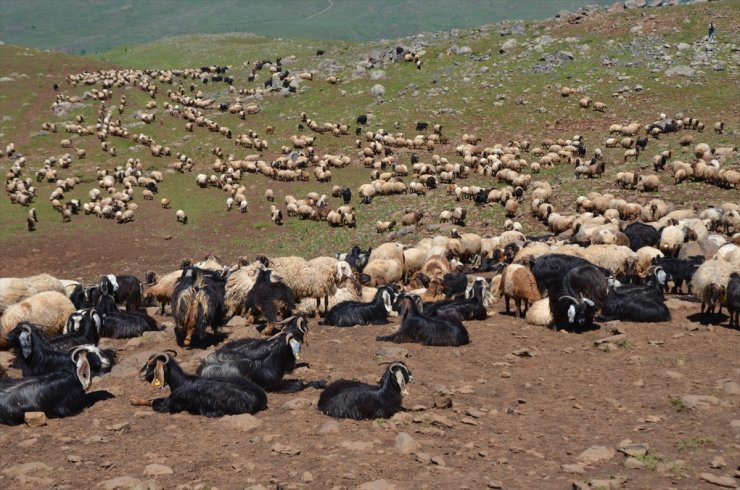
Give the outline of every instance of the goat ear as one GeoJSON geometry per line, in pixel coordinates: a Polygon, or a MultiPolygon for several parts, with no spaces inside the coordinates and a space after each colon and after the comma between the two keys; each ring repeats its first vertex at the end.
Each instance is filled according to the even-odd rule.
{"type": "Polygon", "coordinates": [[[76,363],[77,368],[76,370],[77,376],[84,390],[88,389],[91,383],[91,369],[89,363],[87,359],[87,352],[81,351],[78,355],[76,363]]]}
{"type": "Polygon", "coordinates": [[[396,380],[403,395],[408,395],[408,392],[406,388],[406,384],[403,372],[401,368],[397,368],[394,372],[396,380]]]}
{"type": "Polygon", "coordinates": [[[22,331],[19,336],[19,340],[23,357],[26,358],[30,357],[32,350],[32,341],[30,332],[22,331]]]}
{"type": "Polygon", "coordinates": [[[585,303],[594,308],[595,304],[591,299],[587,298],[584,297],[583,300],[585,303]]]}
{"type": "Polygon", "coordinates": [[[164,363],[160,359],[156,359],[156,365],[154,371],[154,375],[151,384],[155,387],[160,388],[164,388],[166,385],[164,370],[164,363]]]}
{"type": "Polygon", "coordinates": [[[575,313],[576,313],[574,304],[571,304],[567,311],[568,319],[571,324],[575,321],[575,313]]]}

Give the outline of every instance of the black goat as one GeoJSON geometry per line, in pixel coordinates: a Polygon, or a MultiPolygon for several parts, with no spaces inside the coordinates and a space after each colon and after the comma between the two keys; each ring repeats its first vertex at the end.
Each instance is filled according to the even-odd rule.
{"type": "Polygon", "coordinates": [[[48,418],[59,418],[74,415],[82,411],[87,404],[86,389],[90,386],[91,378],[91,369],[87,357],[87,352],[84,347],[79,347],[71,352],[71,356],[65,356],[69,365],[75,368],[19,379],[0,379],[0,424],[15,425],[22,423],[26,412],[44,412],[48,418]]]}
{"type": "Polygon", "coordinates": [[[79,345],[91,344],[97,346],[100,339],[100,331],[102,324],[100,315],[93,309],[74,311],[68,319],[63,331],[63,335],[54,337],[48,339],[49,346],[58,351],[65,351],[79,345]]]}
{"type": "Polygon", "coordinates": [[[618,287],[609,287],[606,304],[601,314],[605,320],[618,320],[640,322],[657,322],[670,321],[671,317],[670,311],[666,305],[662,290],[667,274],[660,268],[655,268],[652,279],[645,285],[633,285],[618,287]]]}
{"type": "Polygon", "coordinates": [[[740,327],[740,273],[734,271],[730,276],[726,292],[726,297],[727,307],[729,314],[729,325],[736,328],[740,327]]]}
{"type": "Polygon", "coordinates": [[[350,266],[353,271],[361,273],[368,262],[370,254],[372,250],[371,248],[366,251],[362,250],[359,246],[356,245],[352,247],[350,252],[346,254],[337,254],[337,259],[346,261],[350,266]]]}
{"type": "Polygon", "coordinates": [[[635,148],[642,152],[643,151],[644,151],[649,141],[647,137],[638,137],[635,144],[635,148]]]}
{"type": "Polygon", "coordinates": [[[205,341],[208,326],[215,333],[226,321],[226,308],[224,303],[226,279],[220,274],[194,267],[189,267],[184,270],[174,289],[171,303],[173,307],[173,314],[175,321],[175,331],[178,345],[190,346],[193,341],[205,341]]]}
{"type": "Polygon", "coordinates": [[[432,317],[439,317],[449,319],[455,319],[460,321],[467,320],[485,320],[487,317],[487,312],[484,301],[484,286],[486,283],[485,279],[477,279],[472,286],[472,294],[469,298],[450,300],[428,303],[424,304],[423,309],[424,313],[432,317]]]}
{"type": "MultiPolygon", "coordinates": [[[[679,295],[682,291],[684,282],[687,284],[688,294],[692,294],[692,288],[691,279],[696,270],[705,260],[704,256],[693,256],[687,259],[681,259],[669,257],[656,257],[652,260],[653,265],[661,267],[667,275],[667,280],[673,281],[673,287],[670,292],[679,295]]],[[[668,291],[668,286],[666,281],[664,290],[668,291]]]]}
{"type": "Polygon", "coordinates": [[[155,387],[162,389],[169,385],[171,390],[170,397],[151,400],[151,406],[155,411],[163,413],[177,413],[185,411],[192,414],[213,417],[246,413],[255,413],[266,408],[267,400],[265,391],[254,383],[242,377],[235,376],[206,378],[185,373],[173,357],[174,351],[153,354],[141,370],[141,377],[155,387]]]}
{"type": "MultiPolygon", "coordinates": [[[[7,340],[16,355],[15,364],[21,371],[24,377],[51,373],[62,370],[70,370],[73,366],[66,352],[59,351],[50,345],[40,329],[36,326],[27,322],[21,322],[7,334],[7,340]]],[[[115,362],[116,356],[115,352],[109,349],[101,349],[93,345],[82,345],[74,348],[84,348],[88,353],[87,357],[93,372],[109,372],[115,362]]]]}
{"type": "Polygon", "coordinates": [[[656,247],[660,244],[660,234],[654,227],[641,223],[632,223],[624,228],[623,233],[629,238],[630,244],[629,246],[631,250],[636,251],[645,246],[656,247]]]}
{"type": "Polygon", "coordinates": [[[406,385],[413,382],[413,375],[406,365],[399,361],[390,364],[377,385],[371,385],[352,380],[339,380],[332,383],[321,393],[318,404],[319,410],[325,414],[337,418],[348,418],[358,420],[366,419],[389,418],[402,409],[402,395],[407,394],[406,385]]]}
{"type": "MultiPolygon", "coordinates": [[[[577,267],[585,265],[593,265],[588,260],[578,257],[560,254],[546,254],[534,259],[530,259],[530,268],[536,280],[540,294],[544,297],[546,292],[549,292],[552,288],[560,283],[567,272],[577,267]]],[[[594,266],[600,271],[605,278],[611,278],[611,272],[606,269],[594,266]]],[[[604,299],[606,294],[606,289],[604,289],[604,299]]]]}
{"type": "Polygon", "coordinates": [[[300,359],[300,351],[308,331],[308,326],[305,316],[296,316],[285,320],[282,331],[268,339],[257,339],[253,338],[236,340],[228,343],[213,353],[209,354],[201,364],[198,370],[199,375],[206,378],[219,377],[246,377],[267,391],[278,391],[288,389],[292,391],[298,391],[305,386],[302,382],[294,383],[287,383],[283,381],[284,374],[291,372],[295,369],[296,361],[300,359]]]}
{"type": "Polygon", "coordinates": [[[368,303],[356,301],[344,301],[334,306],[328,311],[323,319],[319,321],[319,324],[336,326],[341,327],[348,327],[358,325],[382,325],[388,323],[388,314],[392,311],[392,307],[395,300],[396,294],[392,287],[388,286],[383,286],[378,288],[376,293],[372,302],[368,303]]]}
{"type": "Polygon", "coordinates": [[[358,116],[356,120],[356,124],[363,125],[363,126],[367,125],[367,121],[368,119],[366,114],[362,114],[358,116]]]}
{"type": "Polygon", "coordinates": [[[342,199],[344,204],[349,204],[351,201],[352,193],[350,188],[348,187],[342,187],[341,192],[342,199]]]}
{"type": "Polygon", "coordinates": [[[117,304],[125,304],[128,311],[137,311],[141,305],[143,292],[143,287],[140,281],[135,277],[131,275],[123,275],[117,276],[112,274],[103,277],[99,285],[100,294],[107,294],[113,296],[117,304]]]}
{"type": "Polygon", "coordinates": [[[470,343],[468,333],[460,320],[428,316],[422,313],[419,305],[421,301],[418,296],[403,295],[399,299],[399,308],[401,312],[401,324],[397,331],[390,335],[376,337],[376,340],[400,343],[411,342],[434,346],[457,346],[470,343]]]}
{"type": "Polygon", "coordinates": [[[77,310],[89,307],[91,306],[89,292],[90,291],[81,284],[76,284],[69,298],[72,303],[77,310]]]}
{"type": "Polygon", "coordinates": [[[480,189],[474,196],[474,202],[476,206],[481,206],[487,204],[488,198],[488,193],[486,189],[480,189]]]}
{"type": "Polygon", "coordinates": [[[109,311],[102,315],[98,315],[94,309],[83,309],[75,312],[70,316],[64,329],[65,334],[77,331],[88,324],[94,319],[90,316],[94,313],[100,323],[98,326],[98,333],[100,337],[115,338],[129,338],[141,336],[146,331],[159,331],[160,329],[154,319],[145,313],[137,313],[113,311],[109,311]]]}
{"type": "Polygon", "coordinates": [[[602,271],[591,263],[575,267],[564,274],[559,281],[552,281],[549,290],[549,304],[551,313],[553,317],[553,329],[564,327],[580,329],[590,328],[593,323],[593,319],[597,309],[601,309],[606,305],[607,291],[607,280],[602,271]]]}
{"type": "Polygon", "coordinates": [[[285,318],[291,315],[292,311],[295,307],[295,299],[293,291],[281,281],[281,277],[274,273],[273,269],[263,268],[258,274],[257,278],[254,285],[247,294],[244,305],[244,311],[249,312],[254,321],[258,321],[262,315],[269,323],[275,323],[279,321],[278,316],[285,318]]]}
{"type": "Polygon", "coordinates": [[[418,121],[416,124],[416,128],[415,126],[416,131],[424,131],[428,129],[428,123],[423,121],[418,121]]]}
{"type": "Polygon", "coordinates": [[[442,285],[442,291],[444,294],[446,299],[451,299],[463,297],[468,286],[466,273],[447,273],[443,276],[442,285]]]}

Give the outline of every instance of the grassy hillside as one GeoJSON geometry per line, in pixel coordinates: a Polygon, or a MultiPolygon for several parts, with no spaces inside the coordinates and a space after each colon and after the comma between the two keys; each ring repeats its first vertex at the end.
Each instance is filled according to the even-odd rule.
{"type": "MultiPolygon", "coordinates": [[[[582,134],[590,151],[602,147],[608,167],[602,179],[576,179],[570,166],[564,163],[533,177],[552,182],[556,195],[553,203],[559,212],[572,213],[577,195],[599,190],[642,203],[658,195],[678,205],[737,201],[737,191],[691,181],[675,186],[669,169],[660,173],[661,190],[653,193],[617,189],[614,180],[618,171],[652,172],[652,156],[665,149],[673,150],[675,159],[692,160],[677,143],[683,133],[652,140],[636,162],[623,163],[623,149],[604,148],[610,124],[634,121],[644,124],[654,121],[661,112],[687,114],[706,122],[708,132],[687,132],[695,141],[717,146],[736,145],[740,117],[737,111],[738,58],[732,47],[738,45],[738,0],[705,4],[597,15],[574,25],[566,22],[527,22],[524,35],[501,37],[497,26],[464,30],[458,34],[438,33],[392,42],[357,43],[272,39],[241,35],[182,37],[111,52],[94,61],[11,46],[0,47],[0,109],[5,117],[0,126],[1,146],[11,141],[29,158],[24,178],[42,166],[45,158],[62,155],[63,124],[80,115],[93,125],[100,103],[84,97],[93,87],[62,84],[65,75],[103,66],[112,61],[123,67],[185,68],[212,64],[229,64],[236,89],[262,87],[267,68],[251,83],[244,62],[284,57],[284,68],[294,72],[313,70],[314,81],[301,83],[296,94],[278,93],[240,97],[243,102],[260,104],[261,112],[242,121],[236,115],[219,113],[217,104],[202,113],[239,134],[254,129],[270,146],[259,158],[271,163],[294,134],[302,111],[318,122],[346,123],[354,130],[357,114],[369,114],[368,129],[384,128],[414,136],[416,120],[442,124],[450,144],[437,146],[433,152],[418,151],[425,163],[436,153],[454,163],[462,161],[455,149],[466,132],[480,135],[483,148],[506,143],[513,138],[527,138],[537,147],[544,138],[565,139],[582,134]],[[366,70],[357,67],[401,43],[424,53],[422,70],[412,64],[387,62],[366,70]],[[61,82],[60,94],[83,96],[78,105],[53,113],[53,82],[61,82]],[[708,46],[701,41],[710,17],[719,25],[718,43],[708,46]],[[604,113],[578,107],[578,98],[585,95],[608,104],[604,113]],[[665,70],[680,65],[693,65],[693,77],[667,77],[665,70]],[[52,135],[39,129],[44,121],[58,122],[60,132],[52,135]],[[383,84],[386,96],[378,100],[369,93],[372,85],[383,84]],[[721,136],[711,131],[711,125],[722,119],[729,128],[721,136]],[[559,95],[561,86],[574,87],[580,92],[566,99],[559,95]],[[517,46],[502,55],[498,50],[508,39],[516,39],[517,46]],[[331,72],[341,79],[335,86],[324,81],[331,72]],[[557,61],[557,53],[573,55],[573,60],[557,61]],[[469,54],[454,54],[459,47],[470,47],[469,54]],[[316,46],[326,48],[325,56],[316,57],[316,46]],[[274,134],[265,134],[267,125],[275,126],[274,134]]],[[[356,188],[370,179],[357,154],[354,132],[342,137],[314,133],[316,154],[344,154],[353,158],[350,167],[334,170],[332,182],[280,183],[252,173],[244,176],[250,213],[225,213],[226,194],[217,188],[199,189],[195,184],[196,173],[213,174],[214,146],[240,160],[256,151],[235,147],[233,141],[201,128],[186,133],[183,119],[171,117],[163,107],[167,91],[178,89],[178,79],[173,85],[159,84],[155,124],[145,125],[135,116],[151,98],[137,87],[113,87],[112,105],[125,93],[129,102],[123,114],[113,113],[131,133],[143,133],[172,148],[173,157],[154,158],[147,148],[122,138],[109,139],[118,156],[101,152],[98,138],[71,135],[74,147],[87,149],[87,158],[59,171],[60,177],[78,176],[83,182],[65,197],[85,200],[94,183],[94,169],[124,165],[129,158],[139,158],[145,171],[157,169],[166,171],[159,196],[173,199],[172,210],[162,210],[156,201],[142,201],[139,188],[135,195],[139,206],[134,223],[123,225],[82,215],[65,225],[47,202],[52,185],[38,182],[38,208],[42,218],[38,231],[30,235],[24,231],[27,209],[0,198],[0,244],[23,255],[30,246],[52,257],[55,242],[69,240],[78,247],[69,252],[78,261],[121,247],[122,231],[128,238],[125,257],[110,253],[105,261],[138,273],[143,269],[171,266],[184,256],[197,256],[209,251],[228,257],[258,253],[314,255],[330,254],[356,243],[369,246],[384,238],[375,233],[375,220],[399,220],[404,209],[425,209],[424,223],[403,239],[408,242],[437,232],[438,212],[460,205],[440,187],[422,198],[411,195],[377,197],[371,206],[357,206],[359,227],[330,229],[326,224],[289,218],[280,229],[269,222],[269,205],[262,196],[267,187],[274,189],[279,205],[286,194],[302,197],[311,191],[328,194],[334,184],[356,188]],[[192,174],[176,174],[170,168],[176,153],[185,153],[197,162],[192,174]],[[186,228],[175,223],[174,209],[186,209],[191,221],[186,228]]],[[[478,208],[463,202],[469,213],[468,228],[483,233],[500,232],[505,213],[499,204],[478,208]]],[[[197,91],[228,104],[238,98],[222,83],[202,85],[197,79],[197,91]]],[[[526,199],[516,216],[529,233],[544,233],[547,228],[529,216],[526,199]]],[[[506,185],[489,177],[472,176],[458,184],[500,188],[506,185]]],[[[399,163],[409,164],[411,150],[394,149],[399,163]]],[[[737,153],[722,162],[728,169],[738,165],[737,153]]],[[[53,267],[69,268],[69,261],[58,257],[53,267]]],[[[7,171],[12,162],[2,158],[0,169],[7,171]]],[[[530,163],[538,158],[524,153],[530,163]]]]}
{"type": "MultiPolygon", "coordinates": [[[[119,47],[136,45],[172,36],[240,32],[288,38],[336,39],[360,41],[395,38],[419,33],[492,23],[508,19],[542,19],[555,14],[562,9],[576,9],[583,5],[583,0],[518,1],[514,0],[463,0],[454,2],[454,6],[445,0],[249,0],[213,0],[206,2],[191,0],[100,0],[0,0],[0,40],[10,43],[63,51],[78,54],[93,53],[119,47]]],[[[586,3],[608,5],[611,0],[596,0],[586,3]]]]}

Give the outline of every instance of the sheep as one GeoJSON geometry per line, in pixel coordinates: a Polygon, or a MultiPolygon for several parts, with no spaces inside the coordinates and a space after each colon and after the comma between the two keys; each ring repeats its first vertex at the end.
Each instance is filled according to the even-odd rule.
{"type": "Polygon", "coordinates": [[[55,291],[61,293],[65,293],[65,289],[62,283],[57,279],[47,274],[38,274],[40,275],[31,276],[24,278],[0,278],[0,315],[11,305],[22,301],[38,293],[46,291],[55,291]]]}
{"type": "Polygon", "coordinates": [[[396,224],[395,220],[391,221],[377,221],[376,224],[376,229],[377,233],[384,233],[390,231],[392,231],[396,224]]]}
{"type": "Polygon", "coordinates": [[[460,320],[437,317],[431,317],[423,314],[420,307],[421,299],[417,296],[405,295],[399,298],[398,303],[401,314],[401,324],[393,334],[375,337],[379,341],[389,341],[398,343],[413,342],[431,346],[455,346],[464,345],[470,342],[467,330],[460,320]]]}
{"type": "Polygon", "coordinates": [[[346,327],[358,325],[382,325],[388,323],[387,317],[391,313],[396,294],[392,287],[388,286],[383,286],[378,288],[372,303],[366,303],[355,301],[347,301],[337,304],[328,311],[323,319],[318,322],[322,325],[331,325],[341,327],[346,327]]]}
{"type": "Polygon", "coordinates": [[[201,362],[197,374],[205,378],[244,377],[248,379],[269,392],[290,390],[296,391],[304,386],[302,382],[288,383],[283,380],[284,373],[293,372],[300,357],[301,349],[308,331],[308,325],[305,317],[295,316],[286,319],[280,332],[269,339],[242,339],[230,342],[209,355],[201,362]]]}
{"type": "Polygon", "coordinates": [[[579,106],[582,108],[587,108],[591,106],[592,100],[588,97],[584,97],[579,100],[579,106]]]}
{"type": "Polygon", "coordinates": [[[506,313],[509,314],[510,310],[509,305],[509,301],[512,297],[515,302],[515,316],[518,318],[525,317],[530,304],[541,299],[541,295],[538,289],[536,280],[534,276],[527,268],[522,265],[516,264],[510,264],[504,269],[498,292],[498,297],[503,296],[505,300],[506,313]],[[521,308],[522,299],[524,304],[524,309],[521,308]]]}
{"type": "Polygon", "coordinates": [[[172,296],[173,314],[175,321],[175,332],[178,345],[189,347],[194,340],[201,341],[205,340],[206,329],[209,325],[214,333],[225,321],[225,308],[224,304],[225,288],[225,279],[219,275],[196,267],[190,267],[185,270],[176,286],[172,296]]]}
{"type": "Polygon", "coordinates": [[[84,347],[78,347],[69,355],[76,370],[60,371],[48,374],[20,379],[6,379],[0,380],[0,423],[8,425],[18,425],[24,421],[26,412],[44,412],[47,417],[54,418],[60,418],[74,415],[81,412],[89,404],[85,393],[91,382],[90,367],[84,347]]]}
{"type": "Polygon", "coordinates": [[[662,229],[659,247],[662,252],[667,256],[672,257],[676,257],[685,240],[685,235],[682,227],[678,226],[668,226],[662,229]]]}
{"type": "Polygon", "coordinates": [[[392,284],[401,280],[404,274],[404,268],[397,260],[381,259],[371,259],[362,271],[371,278],[369,285],[372,286],[379,286],[388,284],[392,284]]]}
{"type": "Polygon", "coordinates": [[[325,414],[337,418],[348,418],[357,420],[368,419],[388,419],[402,409],[402,395],[407,395],[406,385],[414,381],[412,373],[403,362],[398,361],[390,364],[376,386],[369,385],[361,382],[342,379],[329,384],[319,397],[318,409],[325,414]]]}
{"type": "Polygon", "coordinates": [[[720,260],[715,259],[713,260],[708,260],[698,267],[691,280],[694,295],[701,301],[701,308],[700,312],[702,316],[706,315],[713,314],[716,306],[719,306],[719,313],[721,314],[722,305],[726,302],[727,289],[731,274],[737,270],[733,264],[720,260]]]}
{"type": "Polygon", "coordinates": [[[549,292],[549,305],[553,318],[553,330],[566,327],[580,329],[585,329],[591,327],[596,310],[604,307],[607,295],[607,280],[601,271],[590,263],[570,269],[554,286],[549,292]]]}
{"type": "Polygon", "coordinates": [[[601,245],[595,244],[586,248],[583,252],[582,257],[594,265],[603,269],[619,280],[625,282],[631,281],[635,274],[636,268],[636,254],[629,247],[617,245],[601,245]]]}
{"type": "Polygon", "coordinates": [[[161,205],[163,209],[169,209],[171,204],[171,200],[168,198],[162,198],[160,202],[161,205]]]}
{"type": "Polygon", "coordinates": [[[44,334],[51,336],[61,334],[68,317],[75,311],[75,307],[65,294],[54,291],[45,291],[32,296],[7,308],[0,321],[2,329],[0,333],[0,347],[4,346],[7,333],[19,323],[25,321],[35,324],[42,325],[44,334]]]}
{"type": "Polygon", "coordinates": [[[187,214],[182,209],[178,209],[176,212],[176,219],[178,223],[182,223],[183,225],[187,224],[188,220],[187,214]]]}
{"type": "Polygon", "coordinates": [[[277,274],[281,276],[283,281],[293,292],[297,301],[306,298],[312,298],[316,300],[317,306],[317,313],[321,308],[321,300],[324,299],[324,312],[328,311],[328,298],[335,293],[337,285],[344,278],[352,275],[351,268],[347,262],[328,257],[321,257],[306,261],[299,257],[288,257],[269,260],[267,266],[273,268],[277,274]]]}
{"type": "Polygon", "coordinates": [[[729,325],[736,328],[740,327],[740,273],[734,271],[730,276],[730,277],[726,291],[726,300],[729,316],[729,325]]]}
{"type": "Polygon", "coordinates": [[[605,112],[607,108],[607,106],[605,103],[596,101],[593,105],[593,109],[596,111],[601,112],[605,112]]]}
{"type": "Polygon", "coordinates": [[[528,310],[525,318],[525,322],[531,325],[549,327],[552,325],[553,319],[550,310],[548,297],[533,303],[528,310]]]}
{"type": "Polygon", "coordinates": [[[264,390],[254,383],[242,377],[229,376],[225,377],[207,378],[185,373],[172,356],[174,351],[166,351],[152,355],[141,370],[142,377],[154,387],[162,389],[169,385],[171,390],[170,397],[153,399],[150,403],[154,411],[162,413],[177,413],[185,411],[192,414],[213,417],[246,413],[252,414],[265,409],[267,405],[267,398],[264,390]]]}
{"type": "Polygon", "coordinates": [[[272,205],[270,210],[271,214],[271,221],[273,221],[276,225],[281,226],[283,223],[283,218],[282,211],[279,209],[274,205],[272,205]]]}
{"type": "Polygon", "coordinates": [[[659,179],[657,175],[640,175],[637,180],[637,189],[644,192],[653,192],[658,190],[660,183],[659,179]]]}
{"type": "Polygon", "coordinates": [[[169,304],[177,282],[182,274],[182,270],[178,270],[166,274],[160,277],[152,271],[146,272],[146,287],[143,293],[143,300],[146,304],[153,300],[159,301],[160,307],[160,315],[164,315],[166,305],[169,304]]]}

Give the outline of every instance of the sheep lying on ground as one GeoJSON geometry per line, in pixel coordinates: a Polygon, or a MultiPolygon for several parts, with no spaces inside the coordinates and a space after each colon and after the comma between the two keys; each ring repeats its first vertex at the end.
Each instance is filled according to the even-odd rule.
{"type": "Polygon", "coordinates": [[[9,331],[16,327],[19,322],[26,321],[41,326],[45,335],[52,336],[61,334],[69,316],[75,311],[75,307],[66,295],[56,291],[46,291],[34,295],[27,299],[8,307],[0,320],[0,349],[6,344],[5,337],[9,331]]]}
{"type": "Polygon", "coordinates": [[[46,291],[55,291],[61,293],[65,293],[65,289],[63,283],[57,279],[47,274],[41,274],[24,278],[0,278],[0,315],[4,312],[7,307],[24,300],[38,293],[46,291]]]}

